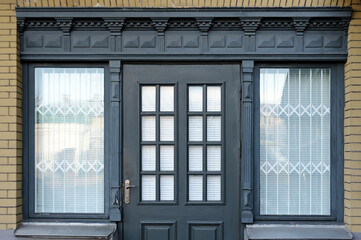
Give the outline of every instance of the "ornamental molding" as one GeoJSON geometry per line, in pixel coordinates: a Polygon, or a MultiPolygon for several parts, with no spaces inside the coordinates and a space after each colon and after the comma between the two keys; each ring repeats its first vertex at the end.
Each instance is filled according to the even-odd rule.
{"type": "Polygon", "coordinates": [[[255,33],[258,27],[260,26],[261,22],[261,18],[246,19],[240,18],[241,24],[246,36],[248,35],[249,36],[255,35],[255,33]]]}
{"type": "Polygon", "coordinates": [[[241,18],[240,12],[230,11],[204,11],[190,12],[178,10],[169,11],[161,10],[151,12],[137,10],[100,12],[91,9],[80,13],[74,12],[70,18],[68,10],[60,10],[52,12],[36,12],[41,17],[34,17],[35,12],[17,12],[17,20],[21,49],[21,56],[38,57],[42,54],[58,56],[62,53],[86,58],[86,54],[94,58],[116,55],[132,58],[139,56],[174,56],[233,56],[238,55],[245,58],[253,54],[262,58],[273,55],[284,60],[283,56],[293,54],[316,55],[321,58],[325,56],[345,59],[347,55],[347,34],[349,22],[348,12],[344,10],[332,16],[330,12],[314,11],[310,16],[296,12],[291,12],[277,10],[264,12],[254,11],[245,11],[241,18]]]}
{"type": "Polygon", "coordinates": [[[135,19],[131,18],[105,18],[90,18],[85,19],[79,18],[46,18],[42,19],[36,18],[18,18],[18,31],[21,33],[26,30],[45,30],[49,31],[58,29],[66,33],[70,32],[75,29],[82,28],[86,28],[89,30],[102,28],[107,29],[112,32],[117,31],[121,31],[125,29],[132,29],[155,30],[158,32],[164,32],[169,29],[181,28],[186,30],[190,30],[196,27],[201,33],[206,33],[210,30],[221,30],[225,28],[232,30],[243,30],[246,35],[251,35],[260,29],[275,29],[294,28],[296,32],[302,32],[309,28],[312,29],[337,30],[338,29],[343,30],[349,26],[349,18],[331,18],[327,19],[319,18],[312,19],[312,18],[236,18],[150,18],[135,19]]]}

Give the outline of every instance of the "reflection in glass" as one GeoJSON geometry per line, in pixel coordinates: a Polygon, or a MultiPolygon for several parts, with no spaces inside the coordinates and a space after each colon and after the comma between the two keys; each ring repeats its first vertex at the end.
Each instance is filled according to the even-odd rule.
{"type": "Polygon", "coordinates": [[[221,176],[217,175],[213,176],[207,176],[207,201],[220,201],[221,199],[221,176]]]}
{"type": "Polygon", "coordinates": [[[207,141],[220,141],[221,139],[221,117],[219,116],[210,116],[208,117],[207,118],[207,141]]]}
{"type": "Polygon", "coordinates": [[[156,169],[156,147],[154,146],[143,145],[142,148],[142,171],[155,171],[156,169]]]}
{"type": "Polygon", "coordinates": [[[203,176],[201,175],[189,175],[189,188],[188,186],[189,192],[189,201],[202,201],[203,199],[203,176]]]}
{"type": "Polygon", "coordinates": [[[208,112],[212,112],[221,111],[221,87],[219,86],[207,86],[207,110],[208,112]]]}
{"type": "Polygon", "coordinates": [[[190,116],[189,118],[188,129],[189,141],[202,141],[203,139],[203,117],[199,116],[190,116]]]}
{"type": "Polygon", "coordinates": [[[154,86],[143,86],[142,89],[142,110],[143,112],[154,111],[156,110],[156,87],[154,86]]]}
{"type": "Polygon", "coordinates": [[[260,212],[264,215],[330,215],[330,69],[326,68],[265,68],[260,70],[260,203],[260,212]]]}
{"type": "Polygon", "coordinates": [[[156,137],[156,120],[155,116],[143,116],[142,119],[142,141],[155,141],[156,137]]]}
{"type": "Polygon", "coordinates": [[[189,89],[189,112],[199,112],[203,110],[203,87],[201,86],[190,86],[189,89]]]}
{"type": "Polygon", "coordinates": [[[208,146],[207,149],[207,171],[220,171],[221,169],[221,146],[208,146]]]}
{"type": "Polygon", "coordinates": [[[173,201],[174,199],[174,176],[172,175],[164,175],[160,176],[160,200],[163,201],[173,201]]]}
{"type": "Polygon", "coordinates": [[[156,176],[152,175],[143,175],[142,178],[142,201],[155,201],[156,199],[156,176]]]}
{"type": "Polygon", "coordinates": [[[174,87],[172,86],[161,86],[160,89],[160,111],[174,111],[174,87]]]}
{"type": "Polygon", "coordinates": [[[100,68],[35,68],[35,213],[104,213],[104,70],[100,68]]]}
{"type": "Polygon", "coordinates": [[[161,116],[160,119],[160,141],[173,141],[174,139],[174,117],[172,116],[161,116]]]}
{"type": "Polygon", "coordinates": [[[203,147],[201,146],[189,146],[188,155],[189,155],[188,159],[189,163],[188,162],[189,167],[189,171],[202,171],[203,167],[203,147]]]}
{"type": "Polygon", "coordinates": [[[174,171],[174,146],[172,145],[161,145],[160,148],[160,170],[163,171],[174,171]]]}

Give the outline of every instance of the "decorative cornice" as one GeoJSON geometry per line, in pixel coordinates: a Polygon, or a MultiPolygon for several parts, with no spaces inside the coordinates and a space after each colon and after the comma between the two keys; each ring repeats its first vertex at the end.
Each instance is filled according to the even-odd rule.
{"type": "Polygon", "coordinates": [[[17,28],[19,32],[20,35],[22,35],[24,31],[26,25],[25,18],[17,18],[17,28]]]}
{"type": "Polygon", "coordinates": [[[170,19],[168,22],[168,28],[193,28],[197,27],[196,21],[193,19],[182,20],[174,19],[170,19]]]}
{"type": "Polygon", "coordinates": [[[298,35],[303,35],[303,33],[307,27],[308,27],[310,23],[310,19],[308,18],[293,18],[293,25],[297,33],[295,34],[298,35]]]}
{"type": "Polygon", "coordinates": [[[346,38],[348,36],[348,32],[349,26],[351,19],[349,18],[343,18],[341,22],[342,22],[343,27],[346,38]]]}
{"type": "Polygon", "coordinates": [[[250,36],[255,35],[255,33],[258,27],[260,26],[261,22],[261,18],[241,18],[240,20],[241,24],[246,36],[250,36]]]}
{"type": "Polygon", "coordinates": [[[56,18],[56,24],[61,30],[62,32],[63,30],[64,35],[69,35],[73,24],[73,19],[71,18],[56,18]]]}
{"type": "Polygon", "coordinates": [[[95,20],[79,20],[73,21],[73,26],[76,27],[104,27],[105,23],[104,21],[97,19],[93,19],[95,20]]]}
{"type": "Polygon", "coordinates": [[[152,25],[156,30],[158,33],[158,35],[164,35],[165,29],[167,28],[168,24],[168,18],[160,18],[158,19],[152,19],[152,25]]]}
{"type": "Polygon", "coordinates": [[[197,28],[205,35],[211,28],[222,28],[237,29],[241,28],[245,33],[245,35],[254,35],[257,30],[268,28],[275,29],[294,28],[298,35],[303,33],[307,28],[318,29],[329,29],[333,30],[338,29],[347,31],[349,23],[349,18],[316,18],[314,19],[305,17],[301,18],[288,18],[280,20],[279,18],[269,18],[265,19],[257,18],[241,18],[238,20],[235,18],[186,18],[182,19],[174,18],[145,18],[141,19],[123,18],[96,18],[92,19],[62,18],[43,18],[45,19],[25,18],[18,18],[18,28],[20,32],[27,28],[45,28],[48,30],[51,28],[58,28],[65,33],[70,32],[73,27],[80,28],[106,28],[113,33],[122,31],[125,28],[143,28],[147,30],[154,29],[159,33],[165,32],[167,29],[180,28],[192,29],[197,28]]]}
{"type": "Polygon", "coordinates": [[[213,19],[211,18],[197,18],[196,20],[196,24],[201,32],[203,36],[204,35],[208,35],[207,34],[209,30],[212,25],[213,19]]]}
{"type": "Polygon", "coordinates": [[[224,19],[220,20],[214,20],[213,25],[213,27],[226,28],[237,28],[241,27],[241,23],[238,21],[234,19],[224,19]]]}
{"type": "Polygon", "coordinates": [[[104,26],[108,28],[112,36],[113,35],[120,35],[124,25],[125,21],[125,19],[123,18],[103,18],[104,22],[104,26]]]}
{"type": "Polygon", "coordinates": [[[293,27],[293,25],[292,21],[286,19],[281,21],[278,19],[272,20],[272,19],[270,20],[262,20],[260,24],[260,27],[263,28],[289,28],[293,27]]]}
{"type": "Polygon", "coordinates": [[[132,28],[147,28],[152,27],[152,21],[149,19],[134,20],[130,19],[129,21],[128,18],[126,22],[125,20],[125,27],[132,28]]]}

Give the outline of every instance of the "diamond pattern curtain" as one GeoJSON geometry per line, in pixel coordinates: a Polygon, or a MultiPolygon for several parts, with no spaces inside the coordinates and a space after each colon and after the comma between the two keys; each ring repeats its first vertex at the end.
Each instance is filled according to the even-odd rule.
{"type": "Polygon", "coordinates": [[[104,70],[100,68],[36,68],[35,73],[35,181],[35,212],[40,213],[104,213],[104,86],[104,70]]]}
{"type": "Polygon", "coordinates": [[[330,70],[319,68],[303,68],[275,69],[263,68],[260,73],[260,214],[265,215],[330,215],[330,70]]]}

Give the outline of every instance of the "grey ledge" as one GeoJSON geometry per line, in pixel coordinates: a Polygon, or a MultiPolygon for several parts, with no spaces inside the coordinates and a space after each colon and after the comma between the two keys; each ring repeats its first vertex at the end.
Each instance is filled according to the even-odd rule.
{"type": "Polygon", "coordinates": [[[302,239],[314,240],[321,239],[339,239],[341,240],[352,239],[352,233],[343,225],[330,225],[332,224],[323,225],[313,224],[315,225],[292,224],[255,224],[251,225],[247,225],[244,233],[245,237],[245,240],[252,239],[262,240],[269,239],[293,239],[291,240],[302,239]]]}
{"type": "Polygon", "coordinates": [[[15,230],[14,235],[17,237],[22,237],[45,238],[55,238],[88,239],[110,239],[114,233],[116,229],[116,223],[61,223],[39,222],[24,222],[15,230]]]}

